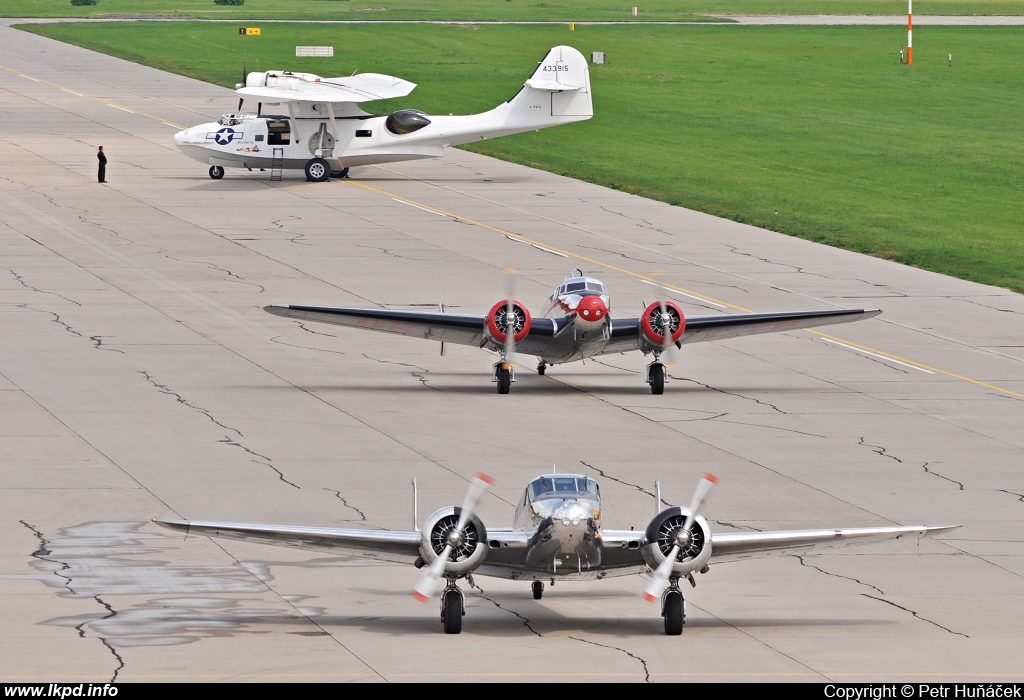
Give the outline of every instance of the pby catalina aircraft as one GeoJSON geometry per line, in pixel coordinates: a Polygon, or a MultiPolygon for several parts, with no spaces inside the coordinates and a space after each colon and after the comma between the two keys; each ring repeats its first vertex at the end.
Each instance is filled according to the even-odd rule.
{"type": "Polygon", "coordinates": [[[653,355],[654,361],[647,366],[647,381],[653,394],[663,394],[668,375],[659,357],[672,346],[679,348],[684,344],[857,321],[881,314],[879,309],[850,309],[748,314],[728,314],[685,317],[681,308],[671,300],[651,303],[639,318],[610,318],[610,300],[603,283],[578,271],[552,292],[543,319],[534,319],[523,304],[510,298],[496,303],[485,316],[426,312],[285,305],[264,306],[268,313],[295,319],[348,326],[439,341],[453,343],[476,346],[497,352],[501,358],[493,367],[492,379],[501,394],[507,394],[514,379],[514,367],[509,359],[514,352],[539,356],[537,372],[543,376],[548,365],[562,364],[591,357],[634,350],[653,355]]]}
{"type": "Polygon", "coordinates": [[[247,98],[259,102],[257,113],[224,115],[216,122],[193,127],[175,134],[174,143],[189,157],[210,165],[210,178],[222,179],[225,167],[304,169],[308,180],[321,181],[347,175],[348,167],[443,156],[445,147],[590,119],[593,115],[588,65],[581,53],[568,45],[553,47],[513,98],[486,113],[458,116],[432,116],[416,110],[400,110],[386,116],[374,116],[362,110],[357,103],[406,96],[417,86],[413,83],[391,76],[371,73],[326,79],[312,74],[275,71],[249,73],[236,91],[240,98],[239,111],[247,98]],[[287,114],[263,114],[263,106],[287,106],[287,114]]]}
{"type": "MultiPolygon", "coordinates": [[[[464,614],[464,597],[456,582],[465,577],[472,587],[474,574],[532,582],[533,598],[541,599],[545,580],[589,580],[654,571],[642,597],[651,602],[660,600],[666,635],[681,635],[684,623],[684,599],[678,583],[683,578],[696,587],[693,573],[707,573],[710,564],[778,554],[803,553],[912,535],[919,538],[951,530],[959,526],[885,527],[712,534],[707,520],[698,513],[717,478],[707,473],[700,481],[688,508],[672,507],[658,512],[643,531],[603,529],[600,493],[596,482],[584,475],[554,474],[534,478],[517,505],[513,527],[488,530],[473,511],[492,479],[480,473],[472,481],[461,507],[445,507],[430,515],[422,530],[405,531],[345,529],[189,521],[154,521],[163,526],[186,533],[313,550],[346,557],[365,557],[380,561],[411,563],[424,570],[412,594],[424,602],[437,595],[440,582],[445,581],[441,603],[441,618],[445,633],[460,633],[464,614]]],[[[656,485],[656,509],[661,507],[660,485],[656,485]]],[[[414,479],[414,528],[417,521],[414,479]]]]}

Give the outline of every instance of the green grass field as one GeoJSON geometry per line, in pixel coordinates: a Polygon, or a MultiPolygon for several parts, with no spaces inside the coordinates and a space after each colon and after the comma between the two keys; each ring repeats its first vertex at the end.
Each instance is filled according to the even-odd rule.
{"type": "MultiPolygon", "coordinates": [[[[637,21],[699,20],[698,15],[706,13],[744,14],[900,14],[906,12],[906,0],[685,0],[465,0],[246,0],[243,6],[215,5],[212,0],[101,0],[94,6],[72,7],[69,0],[4,0],[0,6],[0,17],[101,17],[115,15],[139,15],[217,19],[231,18],[296,19],[439,20],[630,21],[632,6],[639,7],[637,21]]],[[[916,14],[989,15],[1024,15],[1024,0],[919,0],[916,14]]]]}
{"type": "MultiPolygon", "coordinates": [[[[897,52],[906,35],[900,28],[846,27],[629,26],[576,28],[533,26],[409,26],[267,25],[261,38],[237,37],[234,26],[199,23],[134,23],[130,25],[35,25],[30,30],[226,86],[238,81],[244,48],[250,67],[306,70],[326,75],[347,75],[355,70],[397,74],[421,85],[410,97],[370,106],[377,112],[412,106],[435,112],[467,113],[487,109],[514,94],[548,47],[567,42],[585,52],[606,51],[610,63],[591,67],[597,116],[586,122],[474,145],[475,151],[802,237],[1024,293],[1024,146],[1020,126],[1024,108],[1024,48],[1019,27],[925,28],[915,34],[915,66],[900,66],[897,52]],[[295,59],[296,44],[334,44],[335,59],[295,59]]],[[[235,108],[226,98],[224,112],[235,108]]]]}

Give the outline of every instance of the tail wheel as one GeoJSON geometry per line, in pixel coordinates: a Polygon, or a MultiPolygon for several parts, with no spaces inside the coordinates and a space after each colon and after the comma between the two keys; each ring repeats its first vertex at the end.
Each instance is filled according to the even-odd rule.
{"type": "Polygon", "coordinates": [[[215,165],[210,167],[209,172],[209,176],[213,179],[218,180],[223,178],[225,173],[224,168],[220,166],[215,165]]]}
{"type": "Polygon", "coordinates": [[[539,581],[534,581],[532,584],[532,592],[534,600],[538,600],[542,599],[544,588],[543,582],[539,581]]]}
{"type": "Polygon", "coordinates": [[[649,381],[651,388],[652,394],[661,396],[664,392],[665,380],[665,369],[663,364],[656,363],[650,366],[649,375],[649,381]]]}
{"type": "Polygon", "coordinates": [[[684,604],[682,592],[675,590],[667,593],[665,597],[664,618],[665,633],[668,635],[677,636],[682,634],[684,623],[684,604]]]}
{"type": "Polygon", "coordinates": [[[313,158],[306,163],[305,168],[305,172],[307,180],[315,182],[323,182],[328,180],[330,176],[330,170],[328,162],[322,158],[313,158]]]}
{"type": "Polygon", "coordinates": [[[445,634],[457,634],[461,633],[464,613],[463,598],[461,593],[457,590],[448,589],[444,592],[442,614],[442,620],[445,634]]]}
{"type": "Polygon", "coordinates": [[[499,367],[497,370],[497,378],[498,394],[509,394],[511,383],[511,370],[506,367],[499,367]]]}

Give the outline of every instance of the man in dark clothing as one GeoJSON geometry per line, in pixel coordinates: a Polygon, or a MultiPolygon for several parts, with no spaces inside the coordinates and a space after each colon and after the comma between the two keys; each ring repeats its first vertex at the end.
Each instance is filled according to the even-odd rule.
{"type": "Polygon", "coordinates": [[[103,151],[103,146],[99,146],[97,154],[98,162],[98,183],[105,183],[105,171],[107,159],[103,151]]]}

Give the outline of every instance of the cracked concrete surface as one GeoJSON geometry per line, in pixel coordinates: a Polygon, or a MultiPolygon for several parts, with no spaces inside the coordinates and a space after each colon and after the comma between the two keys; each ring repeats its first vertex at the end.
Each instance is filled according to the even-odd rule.
{"type": "Polygon", "coordinates": [[[1024,453],[1024,298],[458,151],[440,160],[367,168],[352,179],[311,186],[296,172],[273,184],[265,173],[233,171],[217,182],[172,147],[170,123],[195,124],[234,108],[233,92],[0,27],[1,126],[0,319],[0,592],[4,597],[5,670],[53,680],[547,680],[552,658],[589,658],[563,680],[708,681],[789,679],[867,681],[902,675],[990,682],[1016,674],[1024,624],[1024,490],[1019,469],[1024,453]],[[478,510],[487,527],[507,527],[526,482],[556,470],[590,470],[601,484],[605,528],[644,530],[654,512],[653,480],[661,479],[663,505],[687,503],[701,472],[722,478],[705,511],[715,532],[951,522],[965,526],[942,539],[713,565],[688,596],[684,637],[666,638],[657,609],[641,600],[642,576],[559,584],[536,602],[524,582],[477,577],[461,636],[442,635],[436,604],[422,606],[409,595],[416,569],[328,557],[303,551],[172,535],[149,522],[155,517],[411,530],[411,478],[419,479],[419,516],[461,502],[469,477],[483,468],[498,480],[478,510]],[[537,313],[552,289],[577,265],[609,285],[613,315],[633,315],[664,292],[688,313],[880,306],[882,317],[833,329],[835,338],[940,370],[928,374],[795,332],[683,347],[664,395],[652,397],[642,379],[647,359],[636,352],[553,368],[541,378],[525,356],[511,395],[498,396],[490,380],[491,354],[427,341],[274,318],[261,310],[269,302],[388,308],[443,300],[446,308],[480,314],[508,293],[502,269],[518,268],[516,296],[537,313]],[[110,186],[95,184],[95,143],[109,152],[110,186]],[[125,113],[14,71],[134,109],[125,113]],[[447,669],[454,656],[486,674],[447,669]],[[458,220],[408,205],[397,198],[457,214],[458,220]]]}

